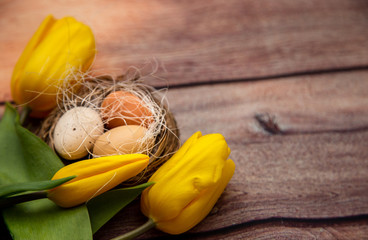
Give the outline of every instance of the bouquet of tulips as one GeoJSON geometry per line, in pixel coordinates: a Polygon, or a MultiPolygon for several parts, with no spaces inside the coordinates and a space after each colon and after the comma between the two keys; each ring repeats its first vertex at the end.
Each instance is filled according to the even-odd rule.
{"type": "MultiPolygon", "coordinates": [[[[120,184],[144,171],[150,163],[150,156],[141,152],[122,153],[94,157],[90,159],[79,159],[66,164],[50,146],[22,125],[27,117],[45,118],[59,103],[59,91],[66,88],[74,90],[78,89],[80,80],[91,66],[95,56],[95,39],[89,27],[71,17],[67,17],[57,20],[48,15],[26,47],[14,69],[11,85],[12,96],[17,107],[21,106],[22,111],[8,103],[0,124],[0,212],[10,236],[15,239],[92,239],[94,233],[118,212],[140,195],[141,211],[148,219],[147,223],[133,231],[117,237],[116,239],[131,239],[154,227],[169,234],[180,234],[187,231],[202,221],[211,210],[229,182],[235,170],[235,163],[229,158],[230,150],[222,134],[210,134],[202,136],[200,132],[194,133],[169,160],[159,167],[145,183],[127,188],[120,188],[120,184]]],[[[155,121],[149,118],[149,122],[155,121]]]]}

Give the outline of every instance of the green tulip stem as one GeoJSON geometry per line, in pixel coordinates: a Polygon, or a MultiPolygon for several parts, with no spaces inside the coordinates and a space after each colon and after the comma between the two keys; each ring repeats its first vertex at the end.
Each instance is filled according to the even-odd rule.
{"type": "Polygon", "coordinates": [[[29,201],[45,198],[47,198],[47,192],[45,191],[41,191],[37,192],[34,192],[20,195],[4,198],[0,198],[0,209],[6,208],[11,206],[17,204],[29,201]]]}
{"type": "Polygon", "coordinates": [[[31,112],[31,108],[30,107],[26,105],[26,106],[23,107],[20,113],[20,116],[19,120],[21,125],[23,125],[27,119],[30,112],[31,112]]]}
{"type": "Polygon", "coordinates": [[[135,229],[123,235],[116,237],[110,240],[128,240],[133,239],[138,236],[144,233],[154,227],[155,227],[156,223],[150,218],[146,223],[135,229]]]}

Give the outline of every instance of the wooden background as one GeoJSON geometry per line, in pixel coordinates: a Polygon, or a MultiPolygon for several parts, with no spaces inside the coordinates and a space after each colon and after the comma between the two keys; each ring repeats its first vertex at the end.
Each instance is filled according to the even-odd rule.
{"type": "MultiPolygon", "coordinates": [[[[96,36],[98,53],[93,69],[95,73],[123,74],[129,67],[137,67],[145,74],[155,72],[155,78],[149,78],[148,83],[158,87],[168,87],[167,95],[170,108],[178,120],[182,141],[199,129],[205,134],[215,132],[223,133],[232,151],[231,158],[235,161],[237,168],[234,176],[213,210],[205,220],[187,233],[176,237],[182,239],[368,239],[368,1],[364,0],[195,0],[105,1],[101,0],[65,1],[42,1],[0,0],[0,88],[1,114],[4,102],[10,100],[10,81],[12,70],[25,45],[44,17],[51,12],[58,18],[71,15],[91,26],[96,36]]],[[[115,217],[95,235],[95,240],[105,240],[123,233],[145,222],[145,218],[139,214],[139,207],[136,201],[115,217]]],[[[140,237],[140,239],[175,239],[155,229],[140,237]]]]}

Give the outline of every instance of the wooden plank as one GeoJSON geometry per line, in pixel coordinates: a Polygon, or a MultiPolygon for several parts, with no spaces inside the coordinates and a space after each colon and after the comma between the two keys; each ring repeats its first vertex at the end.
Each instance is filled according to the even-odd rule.
{"type": "MultiPolygon", "coordinates": [[[[202,234],[188,234],[176,237],[171,236],[164,238],[160,237],[160,239],[230,239],[250,239],[265,240],[282,239],[286,240],[301,239],[317,239],[334,240],[338,239],[342,240],[359,239],[366,239],[368,232],[368,219],[356,220],[345,219],[321,221],[293,221],[281,219],[282,220],[277,219],[259,223],[242,225],[227,229],[222,229],[218,231],[204,233],[202,234]]],[[[143,235],[140,239],[147,239],[143,235]]]]}
{"type": "MultiPolygon", "coordinates": [[[[201,223],[190,232],[207,232],[253,221],[272,218],[304,218],[319,219],[368,214],[368,153],[365,143],[368,139],[368,132],[361,133],[330,133],[306,135],[280,136],[269,136],[267,141],[263,143],[245,144],[241,142],[229,141],[232,152],[232,157],[237,165],[236,173],[210,215],[201,223]]],[[[139,204],[137,203],[127,208],[106,226],[105,231],[100,234],[105,235],[109,232],[113,234],[121,234],[144,223],[145,219],[139,214],[139,204]]]]}
{"type": "MultiPolygon", "coordinates": [[[[334,239],[343,239],[347,240],[354,239],[365,239],[368,233],[368,218],[364,217],[331,219],[320,220],[316,219],[311,220],[301,219],[269,219],[265,220],[248,222],[243,224],[233,225],[229,227],[210,231],[198,232],[192,230],[181,235],[176,236],[165,234],[154,228],[136,239],[227,239],[291,239],[334,239]]],[[[99,230],[94,236],[94,240],[107,240],[125,233],[144,223],[145,219],[137,214],[129,215],[133,212],[123,210],[106,225],[99,230]],[[122,222],[122,219],[134,219],[137,221],[128,221],[122,222]]],[[[128,207],[132,207],[137,211],[140,210],[136,201],[128,207]]]]}
{"type": "Polygon", "coordinates": [[[252,223],[234,227],[233,228],[201,234],[195,234],[189,235],[187,239],[250,239],[265,240],[282,239],[286,240],[301,239],[317,239],[334,240],[338,239],[342,240],[359,239],[365,239],[368,234],[368,222],[367,218],[359,219],[344,219],[317,221],[319,220],[309,221],[298,220],[278,219],[262,222],[252,223]]]}
{"type": "MultiPolygon", "coordinates": [[[[232,158],[236,161],[237,169],[234,177],[213,211],[193,232],[207,232],[253,221],[277,217],[302,218],[329,218],[368,214],[368,152],[365,144],[368,140],[367,121],[367,79],[368,70],[354,72],[289,78],[270,81],[209,85],[188,88],[172,89],[168,92],[168,100],[182,131],[183,140],[195,131],[202,129],[203,133],[220,132],[224,134],[232,150],[232,158]],[[261,128],[255,118],[256,113],[265,113],[275,116],[281,134],[269,134],[261,128]]],[[[139,214],[139,206],[135,204],[128,208],[109,223],[104,233],[121,234],[145,221],[139,214]]]]}
{"type": "MultiPolygon", "coordinates": [[[[184,140],[196,130],[203,130],[204,133],[219,132],[224,134],[232,151],[231,157],[237,164],[236,173],[209,217],[189,232],[194,233],[204,233],[256,221],[273,218],[326,219],[354,216],[368,214],[368,151],[366,144],[368,137],[367,126],[368,122],[367,95],[367,71],[302,77],[269,81],[213,85],[176,89],[171,89],[168,94],[170,106],[178,120],[184,140]],[[258,112],[266,112],[275,116],[280,130],[280,134],[270,134],[261,128],[255,118],[258,112]]],[[[139,204],[135,203],[120,213],[97,235],[97,239],[107,239],[102,236],[112,236],[121,234],[145,222],[145,218],[139,214],[139,204]]],[[[306,237],[309,232],[296,227],[292,232],[287,228],[276,229],[282,238],[291,233],[306,237]]],[[[346,226],[342,232],[353,233],[357,227],[346,226]]],[[[162,236],[156,230],[145,237],[162,236]]],[[[266,234],[271,232],[260,227],[259,234],[266,234]]],[[[361,235],[368,230],[364,223],[362,231],[357,233],[361,235]]],[[[238,231],[239,236],[247,236],[247,232],[238,231]]],[[[318,226],[310,230],[315,235],[318,231],[318,226]]]]}
{"type": "Polygon", "coordinates": [[[368,11],[368,3],[364,0],[328,0],[324,1],[314,0],[280,0],[276,1],[262,0],[226,0],[200,1],[196,0],[171,2],[167,0],[139,1],[134,0],[124,1],[82,0],[77,2],[56,0],[52,1],[29,1],[13,0],[1,2],[0,35],[0,73],[2,77],[0,81],[0,101],[10,100],[9,81],[13,67],[22,50],[43,18],[50,13],[58,17],[72,15],[91,26],[96,36],[98,53],[94,67],[94,71],[112,74],[122,74],[132,65],[142,69],[143,73],[153,72],[152,68],[164,66],[165,71],[159,70],[156,74],[165,80],[153,80],[150,84],[161,85],[187,84],[196,82],[256,78],[313,71],[320,71],[343,68],[363,67],[368,65],[368,49],[365,42],[368,37],[368,22],[366,18],[368,11]]]}
{"type": "Polygon", "coordinates": [[[340,132],[368,128],[368,80],[368,71],[355,71],[351,72],[284,78],[275,80],[207,85],[189,88],[169,89],[167,94],[170,107],[174,113],[182,133],[183,139],[187,139],[195,130],[200,130],[205,133],[220,132],[227,138],[233,141],[239,140],[246,143],[251,143],[263,139],[266,133],[257,120],[257,116],[269,116],[277,125],[281,134],[328,132],[340,132]]]}
{"type": "MultiPolygon", "coordinates": [[[[295,217],[306,218],[337,217],[361,214],[367,214],[367,160],[367,151],[364,144],[368,137],[366,131],[354,131],[366,127],[367,101],[366,70],[356,72],[324,75],[309,77],[302,77],[252,83],[239,83],[220,85],[210,85],[181,89],[173,89],[168,92],[170,106],[177,117],[183,133],[184,139],[196,129],[204,129],[204,133],[219,131],[224,133],[233,151],[233,157],[240,168],[214,212],[195,231],[206,231],[230,226],[221,224],[235,224],[273,217],[295,217]],[[265,112],[275,116],[282,134],[276,135],[269,135],[260,128],[254,117],[259,112],[265,112]],[[232,119],[231,124],[226,124],[230,115],[232,119]],[[243,125],[235,124],[241,121],[243,125]],[[305,106],[301,112],[301,106],[305,106]]],[[[109,224],[109,232],[125,231],[121,226],[135,226],[131,222],[125,223],[126,213],[114,224],[109,224]]],[[[131,209],[129,216],[137,215],[139,208],[131,209]]],[[[133,217],[128,221],[138,220],[133,217]]]]}

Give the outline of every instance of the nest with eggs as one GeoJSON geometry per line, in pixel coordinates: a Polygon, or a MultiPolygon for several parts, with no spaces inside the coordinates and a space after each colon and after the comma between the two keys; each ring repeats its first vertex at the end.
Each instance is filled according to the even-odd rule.
{"type": "MultiPolygon", "coordinates": [[[[130,75],[126,74],[115,79],[110,76],[91,77],[81,83],[81,87],[76,91],[75,90],[63,91],[60,95],[58,107],[54,109],[42,123],[37,132],[38,136],[43,140],[61,156],[66,164],[70,161],[64,160],[69,158],[72,153],[67,151],[65,152],[66,146],[62,146],[62,150],[58,150],[58,142],[56,133],[58,130],[58,124],[70,110],[82,107],[91,109],[102,115],[103,131],[99,137],[91,136],[89,132],[83,141],[89,141],[93,140],[94,147],[90,149],[86,149],[89,153],[82,159],[97,157],[103,155],[103,151],[94,150],[99,142],[101,145],[100,150],[109,149],[115,149],[116,153],[105,153],[108,155],[134,153],[140,153],[147,154],[150,158],[150,162],[147,168],[143,172],[123,183],[123,185],[136,185],[147,181],[152,174],[178,150],[180,144],[179,139],[179,132],[176,121],[173,115],[169,110],[165,100],[165,96],[153,87],[146,85],[139,74],[130,75]],[[126,109],[118,115],[111,116],[111,112],[118,111],[110,106],[105,106],[104,100],[116,92],[122,92],[126,95],[138,97],[141,102],[138,107],[143,108],[143,112],[149,112],[148,117],[136,116],[136,109],[126,109]],[[144,134],[134,143],[124,143],[113,146],[108,146],[106,149],[106,144],[110,144],[109,137],[113,136],[108,133],[117,128],[127,128],[132,126],[139,128],[144,128],[144,134]],[[124,146],[120,147],[125,144],[125,146],[136,145],[130,150],[135,152],[127,152],[124,146]],[[105,140],[98,142],[101,137],[105,140]],[[109,111],[105,111],[107,107],[109,111]]],[[[67,128],[72,127],[70,124],[62,127],[61,131],[68,132],[67,128]]],[[[84,131],[87,131],[83,123],[80,123],[84,131]]],[[[85,146],[79,145],[76,149],[85,148],[85,146]]],[[[133,105],[135,100],[127,104],[133,105]]],[[[124,130],[126,133],[133,130],[124,130]]]]}

